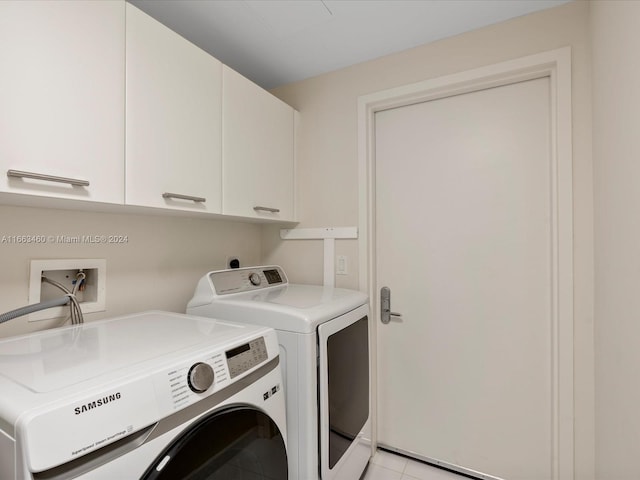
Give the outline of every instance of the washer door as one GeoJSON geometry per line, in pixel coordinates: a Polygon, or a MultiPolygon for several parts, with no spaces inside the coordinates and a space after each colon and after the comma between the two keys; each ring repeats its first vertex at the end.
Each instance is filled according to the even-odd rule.
{"type": "Polygon", "coordinates": [[[287,480],[288,476],[286,449],[282,434],[275,423],[264,413],[247,405],[220,410],[204,417],[193,424],[172,442],[157,458],[140,479],[145,480],[159,479],[170,480],[181,479],[188,480],[230,480],[251,479],[287,480]]]}

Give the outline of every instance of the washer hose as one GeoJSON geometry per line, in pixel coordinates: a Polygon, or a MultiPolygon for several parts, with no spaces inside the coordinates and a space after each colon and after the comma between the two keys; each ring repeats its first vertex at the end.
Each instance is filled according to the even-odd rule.
{"type": "Polygon", "coordinates": [[[54,307],[68,304],[71,300],[69,296],[65,296],[59,298],[38,303],[26,306],[1,314],[0,315],[0,324],[19,317],[42,310],[54,307]]]}

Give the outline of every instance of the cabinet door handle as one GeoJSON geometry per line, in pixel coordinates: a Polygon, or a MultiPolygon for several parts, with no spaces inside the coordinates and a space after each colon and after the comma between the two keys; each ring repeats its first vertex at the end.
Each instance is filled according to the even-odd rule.
{"type": "Polygon", "coordinates": [[[162,198],[176,199],[189,200],[198,203],[202,203],[206,202],[206,198],[202,197],[172,193],[166,192],[162,194],[162,198]]]}
{"type": "Polygon", "coordinates": [[[43,174],[31,172],[19,171],[11,169],[7,171],[7,177],[22,178],[27,178],[39,180],[69,184],[75,186],[89,186],[90,182],[86,180],[76,179],[43,174]]]}
{"type": "Polygon", "coordinates": [[[260,206],[255,206],[253,207],[254,211],[264,211],[272,213],[279,213],[280,211],[280,209],[276,208],[260,206]]]}

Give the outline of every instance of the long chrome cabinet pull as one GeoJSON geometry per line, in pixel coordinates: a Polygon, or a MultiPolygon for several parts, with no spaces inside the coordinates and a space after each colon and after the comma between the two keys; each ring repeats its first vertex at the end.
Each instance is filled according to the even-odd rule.
{"type": "Polygon", "coordinates": [[[257,212],[258,211],[264,211],[272,213],[279,213],[281,209],[268,207],[260,206],[256,206],[252,208],[254,209],[253,210],[257,212]]]}
{"type": "Polygon", "coordinates": [[[90,182],[86,180],[76,179],[49,175],[31,172],[20,171],[14,170],[7,170],[7,177],[21,178],[25,178],[69,184],[75,186],[89,186],[90,182]]]}
{"type": "Polygon", "coordinates": [[[164,198],[176,199],[189,200],[197,203],[201,203],[206,202],[206,198],[202,197],[172,193],[166,192],[162,194],[163,199],[164,198]]]}

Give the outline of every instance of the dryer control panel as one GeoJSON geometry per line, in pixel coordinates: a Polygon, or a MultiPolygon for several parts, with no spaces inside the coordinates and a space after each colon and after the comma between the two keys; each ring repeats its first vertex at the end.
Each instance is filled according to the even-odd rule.
{"type": "Polygon", "coordinates": [[[259,267],[251,267],[213,272],[209,273],[208,277],[214,290],[217,295],[221,295],[245,292],[283,285],[289,283],[283,269],[278,266],[261,266],[259,267]]]}

